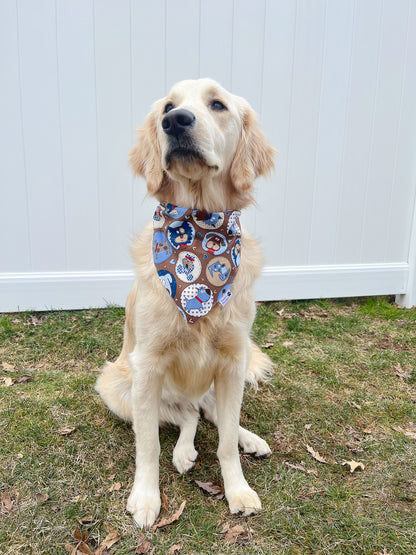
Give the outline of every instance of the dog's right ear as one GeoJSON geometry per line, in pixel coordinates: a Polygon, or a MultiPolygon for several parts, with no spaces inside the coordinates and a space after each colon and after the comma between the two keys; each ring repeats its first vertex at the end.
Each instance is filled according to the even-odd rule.
{"type": "Polygon", "coordinates": [[[132,148],[129,153],[129,162],[135,174],[142,176],[146,179],[148,192],[151,195],[155,195],[161,186],[165,175],[161,166],[161,156],[157,140],[155,116],[153,112],[147,116],[143,126],[139,131],[138,141],[137,145],[132,148]]]}

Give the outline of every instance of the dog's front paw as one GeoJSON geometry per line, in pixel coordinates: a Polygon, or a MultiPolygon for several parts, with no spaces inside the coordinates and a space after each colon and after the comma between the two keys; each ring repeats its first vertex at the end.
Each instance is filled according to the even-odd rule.
{"type": "Polygon", "coordinates": [[[161,503],[159,491],[154,492],[144,491],[134,486],[127,503],[127,509],[133,516],[134,520],[140,528],[152,526],[159,514],[161,503]]]}
{"type": "Polygon", "coordinates": [[[255,434],[245,429],[241,428],[239,434],[239,444],[245,453],[253,455],[257,457],[268,457],[271,455],[271,451],[266,441],[261,438],[255,434]]]}
{"type": "Polygon", "coordinates": [[[183,474],[190,470],[194,465],[198,454],[193,445],[177,444],[173,452],[173,464],[180,474],[183,474]]]}
{"type": "Polygon", "coordinates": [[[243,516],[254,514],[262,508],[261,502],[256,492],[248,486],[246,486],[226,493],[226,497],[228,501],[231,514],[242,513],[243,516]]]}

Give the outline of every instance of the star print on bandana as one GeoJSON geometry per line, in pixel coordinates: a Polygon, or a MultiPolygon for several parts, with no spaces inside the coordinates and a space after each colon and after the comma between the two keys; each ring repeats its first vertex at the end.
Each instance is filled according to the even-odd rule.
{"type": "Polygon", "coordinates": [[[231,211],[213,213],[192,209],[188,209],[170,204],[160,203],[156,209],[153,219],[154,228],[153,243],[153,259],[159,279],[187,322],[192,325],[212,310],[216,303],[225,305],[232,296],[231,286],[239,268],[241,248],[240,211],[231,211]]]}

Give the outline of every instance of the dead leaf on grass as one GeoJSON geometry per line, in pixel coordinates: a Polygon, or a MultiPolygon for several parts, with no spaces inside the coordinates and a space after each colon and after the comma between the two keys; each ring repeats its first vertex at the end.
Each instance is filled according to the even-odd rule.
{"type": "Polygon", "coordinates": [[[89,535],[87,531],[80,531],[79,527],[77,527],[74,532],[73,535],[76,542],[75,546],[69,543],[64,546],[65,550],[72,555],[81,555],[79,554],[88,555],[94,555],[93,551],[90,548],[87,544],[89,540],[89,535]]]}
{"type": "Polygon", "coordinates": [[[166,511],[168,511],[169,508],[168,503],[168,498],[165,492],[163,490],[162,493],[162,503],[161,508],[165,510],[166,511]]]}
{"type": "Polygon", "coordinates": [[[29,322],[26,322],[22,325],[27,326],[37,326],[42,324],[42,319],[34,315],[31,315],[29,319],[29,322]]]}
{"type": "Polygon", "coordinates": [[[78,526],[73,533],[75,539],[79,541],[85,542],[88,540],[88,536],[89,536],[88,532],[85,530],[81,532],[78,526]]]}
{"type": "Polygon", "coordinates": [[[13,386],[16,381],[14,378],[6,377],[7,378],[3,378],[3,384],[6,388],[7,387],[13,386]]]}
{"type": "Polygon", "coordinates": [[[33,376],[26,374],[24,375],[23,375],[16,380],[16,383],[25,383],[34,379],[33,376]]]}
{"type": "Polygon", "coordinates": [[[274,344],[273,342],[268,342],[266,343],[261,345],[262,348],[267,349],[268,349],[275,345],[274,344]]]}
{"type": "Polygon", "coordinates": [[[224,534],[224,538],[225,542],[229,544],[233,544],[239,541],[246,541],[249,539],[249,535],[248,530],[241,525],[236,525],[232,527],[230,523],[226,523],[221,531],[221,534],[224,534]]]}
{"type": "Polygon", "coordinates": [[[152,530],[154,531],[165,526],[169,525],[178,520],[182,514],[184,509],[186,505],[186,500],[184,500],[178,509],[171,517],[162,519],[157,523],[152,526],[152,530]]]}
{"type": "Polygon", "coordinates": [[[214,484],[211,482],[203,482],[196,480],[195,481],[195,482],[201,489],[214,496],[217,496],[217,498],[223,498],[224,496],[224,492],[222,487],[214,484]]]}
{"type": "Polygon", "coordinates": [[[306,424],[305,423],[304,427],[306,430],[310,430],[312,426],[312,424],[310,423],[306,424]]]}
{"type": "Polygon", "coordinates": [[[313,458],[319,462],[324,464],[328,464],[328,462],[318,453],[320,452],[315,451],[311,446],[307,445],[306,446],[307,450],[313,458]]]}
{"type": "Polygon", "coordinates": [[[105,551],[111,547],[117,542],[121,539],[121,533],[117,530],[113,528],[107,523],[104,523],[105,527],[108,533],[108,534],[105,538],[101,544],[98,549],[95,550],[94,555],[103,555],[105,551]]]}
{"type": "Polygon", "coordinates": [[[144,535],[140,533],[139,539],[139,543],[137,548],[135,552],[137,554],[144,554],[148,553],[152,550],[154,546],[153,545],[150,541],[146,540],[144,535]]]}
{"type": "Polygon", "coordinates": [[[3,512],[10,512],[13,506],[13,501],[9,492],[7,491],[0,495],[0,506],[3,512]]]}
{"type": "Polygon", "coordinates": [[[79,519],[80,524],[86,524],[91,523],[94,519],[93,515],[87,515],[79,519]]]}
{"type": "Polygon", "coordinates": [[[363,470],[365,469],[365,465],[363,463],[350,460],[352,461],[343,461],[341,464],[344,466],[349,466],[350,468],[350,472],[352,473],[356,470],[363,470]]]}
{"type": "Polygon", "coordinates": [[[16,370],[14,366],[4,361],[2,361],[2,367],[5,372],[16,372],[16,370]]]}
{"type": "Polygon", "coordinates": [[[118,491],[121,489],[121,483],[119,482],[114,482],[116,483],[112,484],[109,490],[109,492],[118,491]]]}
{"type": "MultiPolygon", "coordinates": [[[[392,553],[388,552],[386,548],[384,548],[382,552],[380,551],[374,553],[374,555],[393,555],[392,553]]],[[[400,307],[398,308],[402,308],[404,307],[400,307]]]]}
{"type": "Polygon", "coordinates": [[[89,547],[86,543],[82,542],[78,542],[80,543],[73,549],[75,549],[73,553],[75,555],[81,555],[79,554],[88,555],[94,555],[94,553],[89,547]]]}
{"type": "Polygon", "coordinates": [[[77,427],[65,426],[63,427],[57,431],[58,434],[64,436],[68,436],[72,434],[79,429],[77,427]]]}
{"type": "Polygon", "coordinates": [[[293,470],[298,470],[305,473],[315,475],[313,476],[318,476],[318,474],[315,470],[307,469],[305,466],[296,464],[292,464],[286,461],[285,462],[284,464],[290,468],[295,469],[293,470]]]}
{"type": "Polygon", "coordinates": [[[412,372],[412,370],[404,370],[399,362],[395,367],[394,365],[395,374],[401,379],[408,379],[410,376],[412,372]]]}
{"type": "Polygon", "coordinates": [[[176,544],[172,546],[171,547],[168,552],[168,555],[175,555],[179,554],[182,550],[183,545],[181,544],[176,544]]]}
{"type": "Polygon", "coordinates": [[[406,428],[395,426],[391,427],[396,431],[403,434],[408,437],[414,440],[416,440],[416,425],[411,422],[405,427],[406,428]]]}
{"type": "Polygon", "coordinates": [[[362,408],[361,405],[358,404],[353,401],[348,401],[348,404],[353,407],[359,410],[363,409],[362,408]]]}
{"type": "Polygon", "coordinates": [[[286,347],[293,346],[294,342],[293,344],[293,341],[284,341],[282,344],[282,346],[286,347]]]}
{"type": "Polygon", "coordinates": [[[48,495],[47,494],[37,493],[35,496],[35,501],[38,503],[44,502],[48,499],[48,495]]]}

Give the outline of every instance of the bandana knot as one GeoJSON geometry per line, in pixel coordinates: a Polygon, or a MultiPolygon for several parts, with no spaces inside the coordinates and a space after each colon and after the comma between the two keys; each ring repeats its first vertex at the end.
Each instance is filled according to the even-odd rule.
{"type": "Polygon", "coordinates": [[[214,305],[218,302],[224,306],[232,296],[230,289],[240,264],[241,248],[240,211],[230,211],[210,213],[193,209],[189,209],[161,202],[156,209],[153,218],[153,260],[160,280],[187,322],[193,324],[210,312],[214,305]]]}

